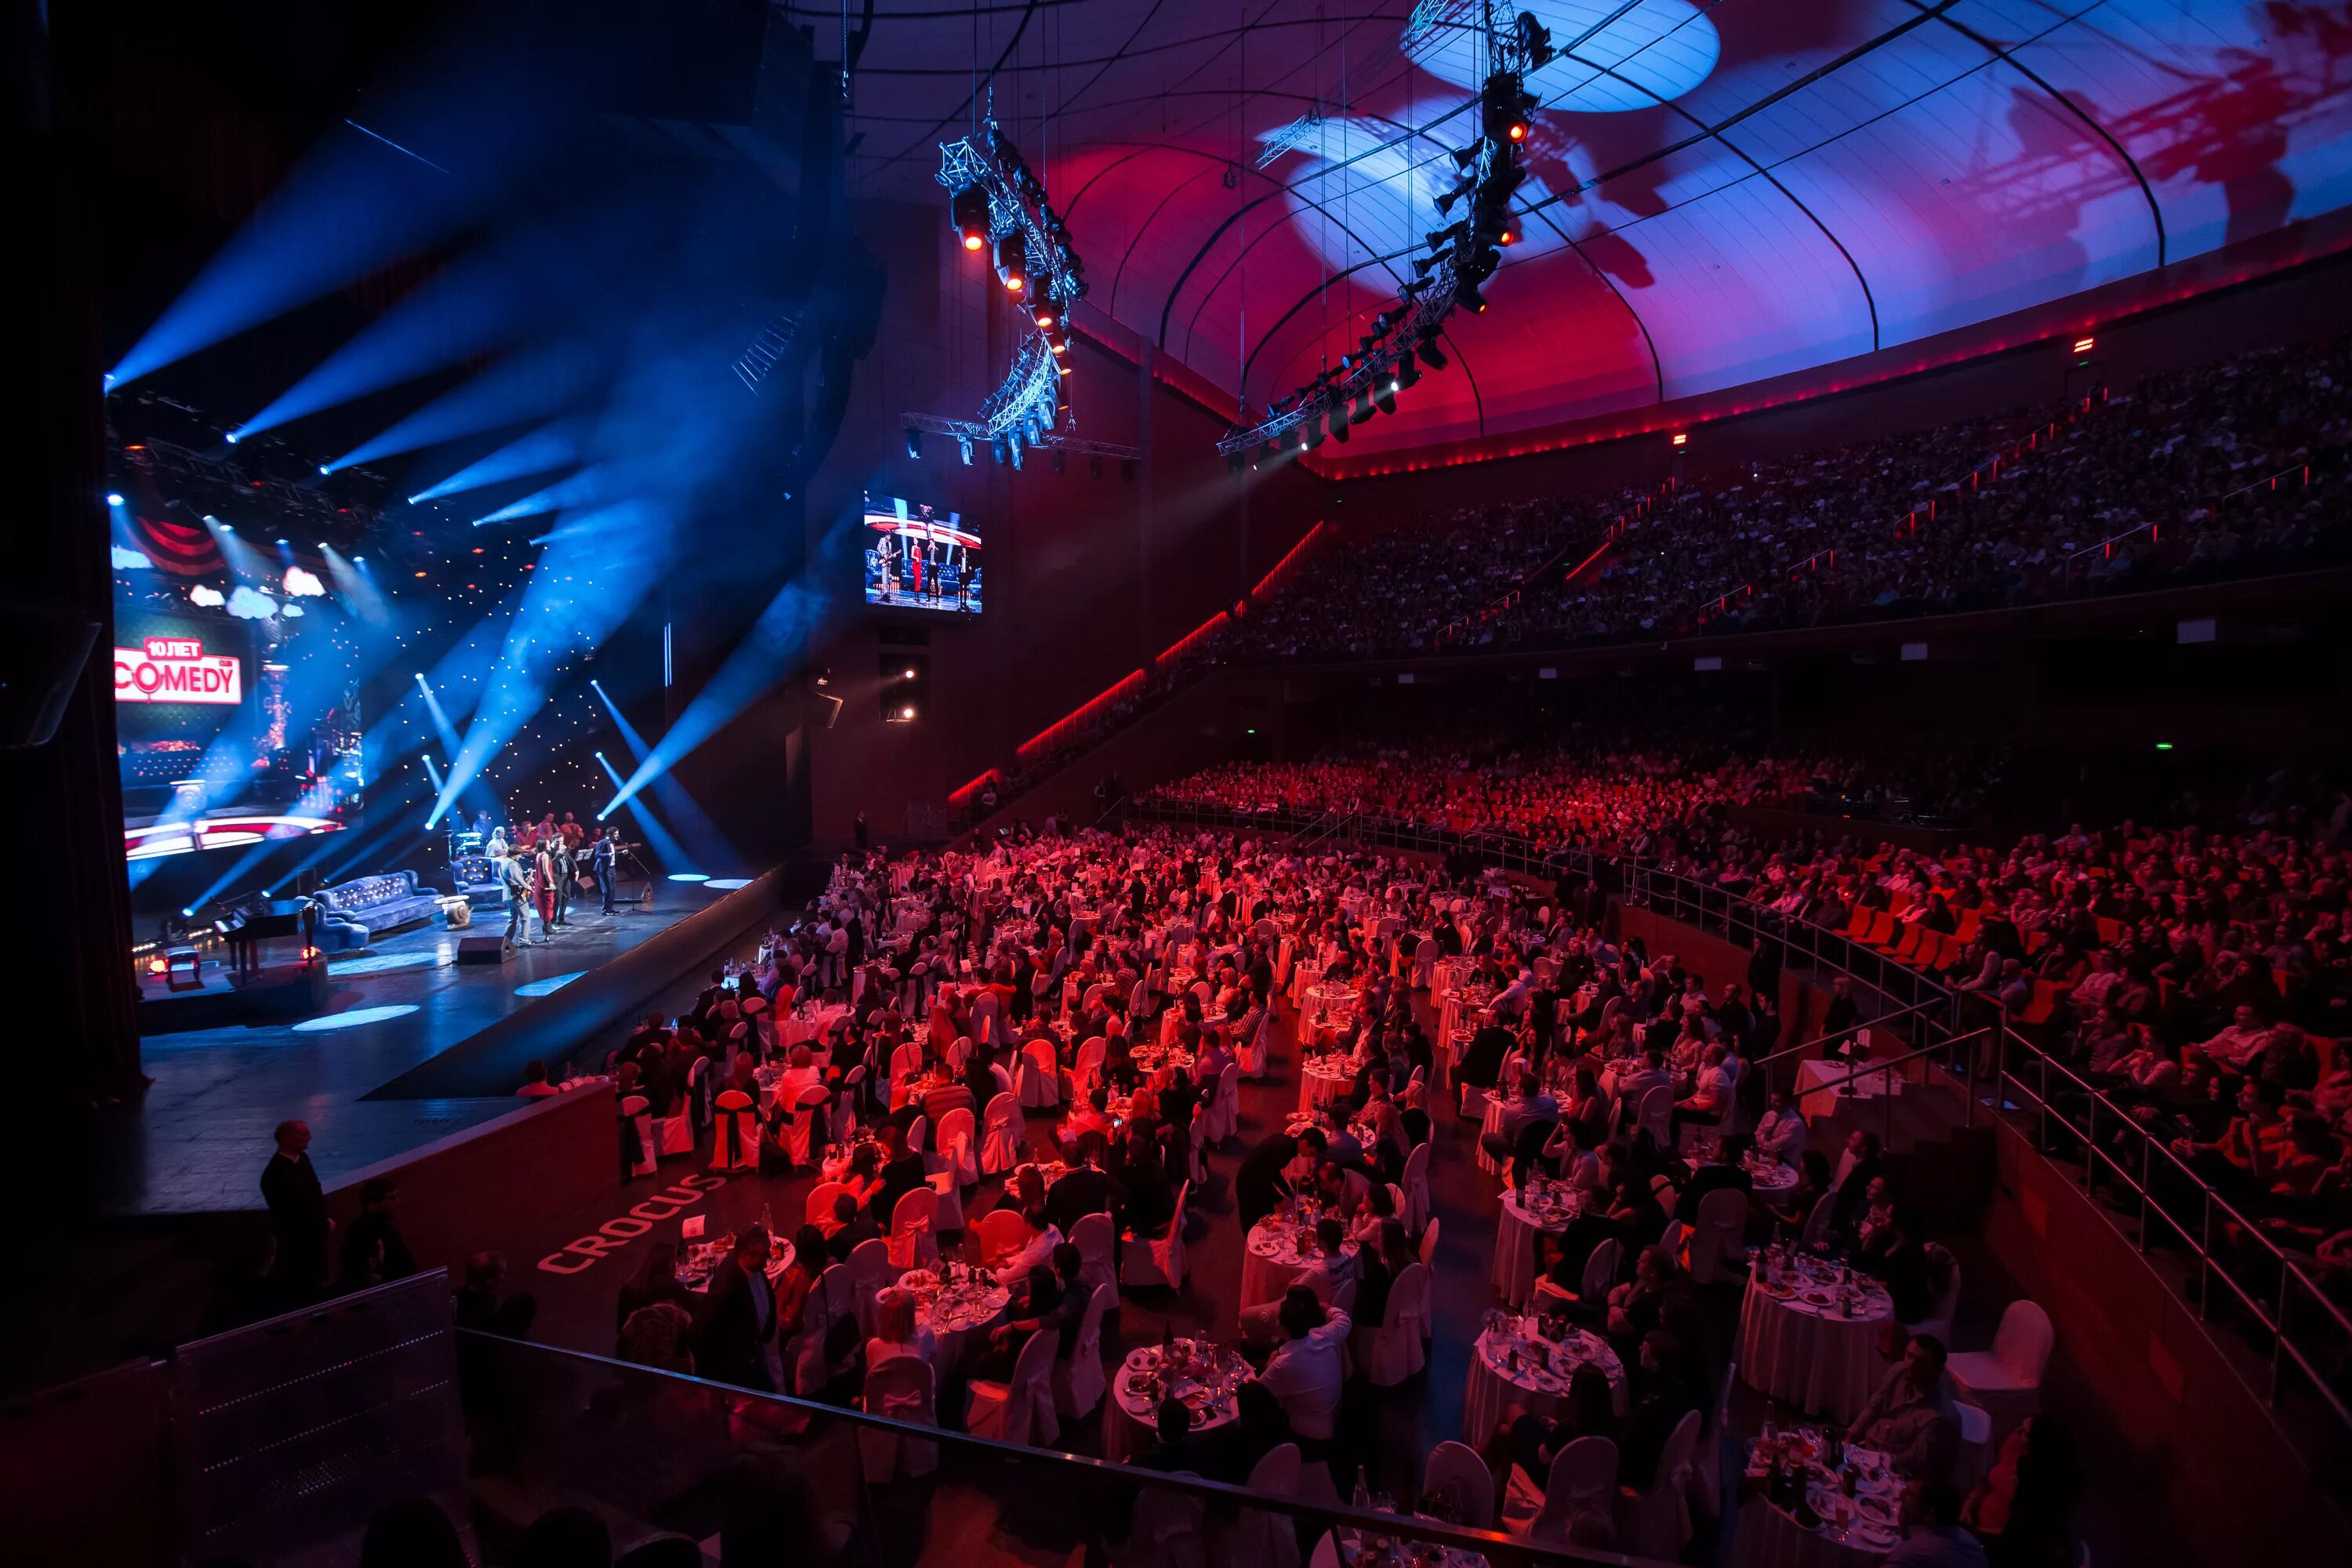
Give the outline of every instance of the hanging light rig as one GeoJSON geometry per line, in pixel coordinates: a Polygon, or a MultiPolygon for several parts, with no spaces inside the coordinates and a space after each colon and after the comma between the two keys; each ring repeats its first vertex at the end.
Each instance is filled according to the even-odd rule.
{"type": "MultiPolygon", "coordinates": [[[[1005,377],[972,421],[908,415],[908,429],[934,431],[956,438],[963,450],[974,442],[1021,467],[1024,449],[1049,444],[1094,449],[1063,431],[1073,424],[1065,378],[1072,374],[1069,349],[1070,309],[1088,290],[1066,226],[1049,205],[1044,186],[992,118],[972,136],[944,145],[938,180],[949,191],[949,218],[960,248],[967,258],[988,259],[1002,294],[1023,309],[1026,321],[1005,377]]],[[[1132,448],[1104,448],[1109,455],[1132,456],[1132,448]]]]}
{"type": "Polygon", "coordinates": [[[1254,467],[1285,450],[1313,450],[1327,438],[1345,444],[1353,426],[1396,410],[1398,395],[1416,384],[1423,370],[1442,370],[1450,363],[1439,342],[1446,319],[1456,310],[1482,315],[1488,307],[1481,289],[1499,267],[1502,249],[1518,242],[1524,231],[1511,204],[1526,175],[1519,155],[1528,141],[1538,100],[1526,89],[1527,78],[1555,58],[1549,34],[1530,13],[1521,13],[1513,27],[1490,34],[1490,57],[1496,64],[1480,89],[1480,139],[1451,154],[1458,174],[1456,183],[1434,200],[1443,226],[1425,235],[1426,255],[1416,258],[1396,301],[1379,313],[1352,353],[1298,389],[1273,401],[1256,423],[1234,426],[1217,441],[1231,468],[1254,467]]]}

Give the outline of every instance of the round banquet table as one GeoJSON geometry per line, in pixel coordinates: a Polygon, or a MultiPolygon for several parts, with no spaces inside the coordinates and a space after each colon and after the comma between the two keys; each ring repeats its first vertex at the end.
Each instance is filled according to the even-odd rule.
{"type": "Polygon", "coordinates": [[[1294,1005],[1304,1009],[1308,993],[1319,984],[1324,966],[1302,957],[1298,960],[1292,973],[1292,997],[1294,1005]]]}
{"type": "Polygon", "coordinates": [[[1499,1176],[1505,1172],[1505,1162],[1493,1155],[1485,1145],[1485,1137],[1491,1135],[1498,1136],[1504,1131],[1506,1102],[1500,1096],[1489,1095],[1485,1098],[1485,1107],[1479,1141],[1475,1146],[1475,1160],[1480,1169],[1489,1174],[1499,1176]]]}
{"type": "Polygon", "coordinates": [[[1850,1447],[1849,1453],[1866,1459],[1874,1475],[1859,1482],[1855,1500],[1843,1500],[1832,1477],[1816,1465],[1809,1465],[1808,1500],[1824,1521],[1815,1529],[1806,1529],[1790,1511],[1761,1494],[1770,1468],[1761,1439],[1750,1447],[1739,1489],[1738,1515],[1731,1560],[1744,1568],[1870,1568],[1886,1556],[1901,1538],[1892,1521],[1899,1514],[1900,1482],[1874,1450],[1850,1447]],[[1842,1530],[1835,1524],[1835,1511],[1843,1501],[1854,1511],[1850,1523],[1842,1530]]]}
{"type": "Polygon", "coordinates": [[[1857,1077],[1847,1082],[1838,1081],[1867,1064],[1841,1062],[1824,1058],[1810,1058],[1799,1063],[1795,1084],[1796,1107],[1809,1123],[1835,1113],[1841,1100],[1878,1098],[1883,1095],[1900,1095],[1905,1080],[1895,1069],[1857,1077]]]}
{"type": "MultiPolygon", "coordinates": [[[[1239,1305],[1243,1310],[1279,1300],[1312,1256],[1314,1224],[1292,1222],[1277,1214],[1267,1215],[1253,1227],[1245,1238],[1239,1305]],[[1308,1251],[1303,1257],[1299,1243],[1304,1242],[1308,1251]]],[[[1354,1257],[1360,1245],[1351,1237],[1343,1244],[1343,1253],[1354,1257]]]]}
{"type": "Polygon", "coordinates": [[[918,1326],[929,1328],[936,1338],[942,1369],[953,1368],[961,1363],[968,1333],[987,1329],[1004,1318],[1011,1292],[993,1281],[961,1283],[945,1291],[937,1272],[917,1268],[900,1276],[898,1284],[916,1295],[918,1326]]]}
{"type": "Polygon", "coordinates": [[[1741,1379],[1752,1388],[1841,1424],[1851,1423],[1872,1396],[1888,1367],[1879,1352],[1880,1332],[1892,1315],[1892,1300],[1883,1289],[1870,1285],[1852,1317],[1804,1299],[1810,1294],[1835,1296],[1835,1286],[1801,1283],[1792,1295],[1781,1296],[1766,1279],[1766,1268],[1752,1272],[1740,1315],[1738,1358],[1741,1379]]]}
{"type": "Polygon", "coordinates": [[[1302,1025],[1309,1027],[1328,1026],[1335,1028],[1341,1027],[1353,1019],[1359,1005],[1359,996],[1353,985],[1342,983],[1317,984],[1307,989],[1301,1002],[1302,1025]]]}
{"type": "Polygon", "coordinates": [[[1529,1320],[1501,1313],[1505,1327],[1482,1332],[1474,1348],[1466,1381],[1462,1436],[1473,1447],[1481,1447],[1494,1434],[1507,1407],[1515,1403],[1532,1415],[1556,1419],[1563,1405],[1574,1364],[1588,1362],[1598,1364],[1608,1377],[1614,1407],[1622,1415],[1627,1406],[1627,1379],[1622,1362],[1601,1336],[1578,1329],[1553,1349],[1554,1365],[1566,1364],[1567,1370],[1559,1373],[1539,1368],[1525,1354],[1525,1347],[1536,1337],[1527,1331],[1529,1320]],[[1508,1352],[1515,1347],[1523,1351],[1517,1370],[1509,1366],[1508,1352]]]}
{"type": "MultiPolygon", "coordinates": [[[[677,1267],[677,1276],[691,1292],[707,1293],[711,1274],[719,1262],[731,1254],[734,1238],[730,1232],[712,1241],[688,1243],[677,1267]]],[[[791,1267],[796,1254],[792,1242],[779,1236],[772,1237],[772,1256],[765,1273],[772,1285],[791,1267]]]]}
{"type": "Polygon", "coordinates": [[[1533,1292],[1538,1275],[1534,1253],[1536,1235],[1562,1233],[1576,1215],[1574,1205],[1548,1197],[1536,1200],[1532,1206],[1523,1206],[1521,1193],[1515,1189],[1504,1193],[1495,1242],[1492,1281],[1506,1301],[1514,1308],[1523,1305],[1533,1292]]]}
{"type": "MultiPolygon", "coordinates": [[[[1112,1375],[1103,1418],[1103,1458],[1113,1462],[1125,1462],[1157,1445],[1156,1399],[1143,1381],[1157,1370],[1161,1350],[1156,1343],[1134,1349],[1112,1375]]],[[[1177,1394],[1194,1409],[1193,1433],[1197,1434],[1225,1426],[1236,1417],[1235,1405],[1231,1395],[1215,1394],[1187,1378],[1177,1384],[1177,1394]]],[[[1247,1366],[1235,1358],[1225,1363],[1239,1380],[1248,1380],[1247,1366]]],[[[1206,1344],[1222,1358],[1234,1357],[1231,1350],[1206,1344]]],[[[1176,1341],[1180,1350],[1205,1342],[1176,1341]]]]}
{"type": "Polygon", "coordinates": [[[1744,1163],[1752,1181],[1754,1195],[1761,1196],[1777,1196],[1794,1190],[1801,1178],[1797,1167],[1751,1156],[1744,1163]]]}
{"type": "Polygon", "coordinates": [[[1299,1110],[1312,1112],[1345,1095],[1354,1081],[1354,1071],[1344,1066],[1328,1067],[1318,1063],[1302,1065],[1299,1074],[1300,1085],[1299,1110]]]}

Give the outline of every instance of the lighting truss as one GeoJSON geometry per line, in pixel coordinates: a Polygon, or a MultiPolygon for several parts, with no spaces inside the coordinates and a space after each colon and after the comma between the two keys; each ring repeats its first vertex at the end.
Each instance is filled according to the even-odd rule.
{"type": "Polygon", "coordinates": [[[1479,95],[1483,112],[1498,104],[1513,109],[1516,121],[1507,136],[1487,125],[1462,170],[1462,185],[1439,202],[1441,228],[1430,236],[1431,257],[1414,264],[1419,276],[1339,366],[1271,404],[1263,418],[1246,425],[1237,424],[1217,441],[1218,451],[1235,461],[1262,448],[1278,449],[1312,444],[1329,411],[1335,439],[1344,441],[1349,426],[1393,408],[1396,395],[1419,379],[1421,362],[1436,368],[1445,362],[1434,346],[1465,288],[1471,298],[1495,269],[1501,247],[1516,238],[1507,202],[1523,177],[1517,158],[1527,127],[1525,79],[1554,57],[1549,34],[1526,13],[1507,27],[1493,26],[1491,8],[1480,0],[1421,0],[1408,26],[1429,32],[1447,26],[1481,26],[1486,33],[1493,68],[1479,95]],[[1453,208],[1466,196],[1457,218],[1453,208]]]}
{"type": "Polygon", "coordinates": [[[1014,292],[1026,308],[1021,338],[1004,378],[971,420],[908,414],[905,426],[954,437],[961,442],[1003,443],[1017,467],[1021,449],[1053,444],[1057,428],[1075,426],[1060,384],[1065,374],[1070,308],[1088,291],[1068,231],[1047,202],[1045,187],[992,119],[977,135],[942,145],[938,180],[953,196],[978,190],[987,196],[988,227],[983,252],[994,257],[1008,237],[1017,237],[1024,280],[1014,292]],[[1041,310],[1051,314],[1050,326],[1035,320],[1041,310]]]}
{"type": "Polygon", "coordinates": [[[785,314],[775,319],[763,327],[751,344],[733,364],[734,373],[755,395],[767,374],[782,356],[796,336],[799,323],[797,314],[785,314]]]}
{"type": "Polygon", "coordinates": [[[1256,169],[1265,170],[1287,152],[1323,146],[1327,120],[1321,113],[1310,113],[1260,137],[1261,150],[1255,161],[1256,169]]]}

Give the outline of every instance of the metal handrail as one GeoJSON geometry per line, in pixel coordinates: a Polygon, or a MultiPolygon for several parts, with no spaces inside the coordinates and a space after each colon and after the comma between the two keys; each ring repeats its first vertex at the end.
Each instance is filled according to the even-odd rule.
{"type": "Polygon", "coordinates": [[[771,1405],[793,1412],[803,1420],[822,1420],[936,1445],[946,1452],[1054,1468],[1074,1482],[1087,1480],[1127,1491],[1151,1488],[1321,1524],[1430,1542],[1443,1547],[1486,1554],[1502,1563],[1580,1563],[1620,1568],[1670,1568],[1657,1560],[1511,1535],[1478,1527],[1447,1523],[1417,1514],[1393,1513],[1209,1479],[1191,1473],[1143,1470],[1122,1462],[972,1435],[954,1429],[899,1420],[855,1408],[747,1387],[563,1347],[459,1327],[457,1338],[499,1347],[503,1352],[544,1356],[702,1390],[731,1401],[771,1405]]]}
{"type": "Polygon", "coordinates": [[[1846,1038],[1864,1030],[1933,1007],[1948,1005],[1948,997],[1936,997],[1888,1014],[1859,1021],[1851,1027],[1831,1032],[1811,1040],[1780,1049],[1748,1062],[1748,1068],[1760,1067],[1823,1045],[1832,1040],[1846,1038]]]}

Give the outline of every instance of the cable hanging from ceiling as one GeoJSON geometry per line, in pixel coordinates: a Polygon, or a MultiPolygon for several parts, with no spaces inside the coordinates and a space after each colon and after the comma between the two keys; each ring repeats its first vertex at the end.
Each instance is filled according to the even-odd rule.
{"type": "Polygon", "coordinates": [[[1423,370],[1442,370],[1450,363],[1439,342],[1446,320],[1457,310],[1478,315],[1488,308],[1482,290],[1500,265],[1502,249],[1518,241],[1522,231],[1511,202],[1527,176],[1520,160],[1538,100],[1528,89],[1526,79],[1555,57],[1549,34],[1531,13],[1522,12],[1509,27],[1484,27],[1490,68],[1481,88],[1479,139],[1451,154],[1458,177],[1434,202],[1444,226],[1426,234],[1425,249],[1394,302],[1378,314],[1351,353],[1295,391],[1269,402],[1265,416],[1252,424],[1237,423],[1217,443],[1232,468],[1255,467],[1287,449],[1314,450],[1327,438],[1345,444],[1353,426],[1396,410],[1398,395],[1416,384],[1423,370]]]}

